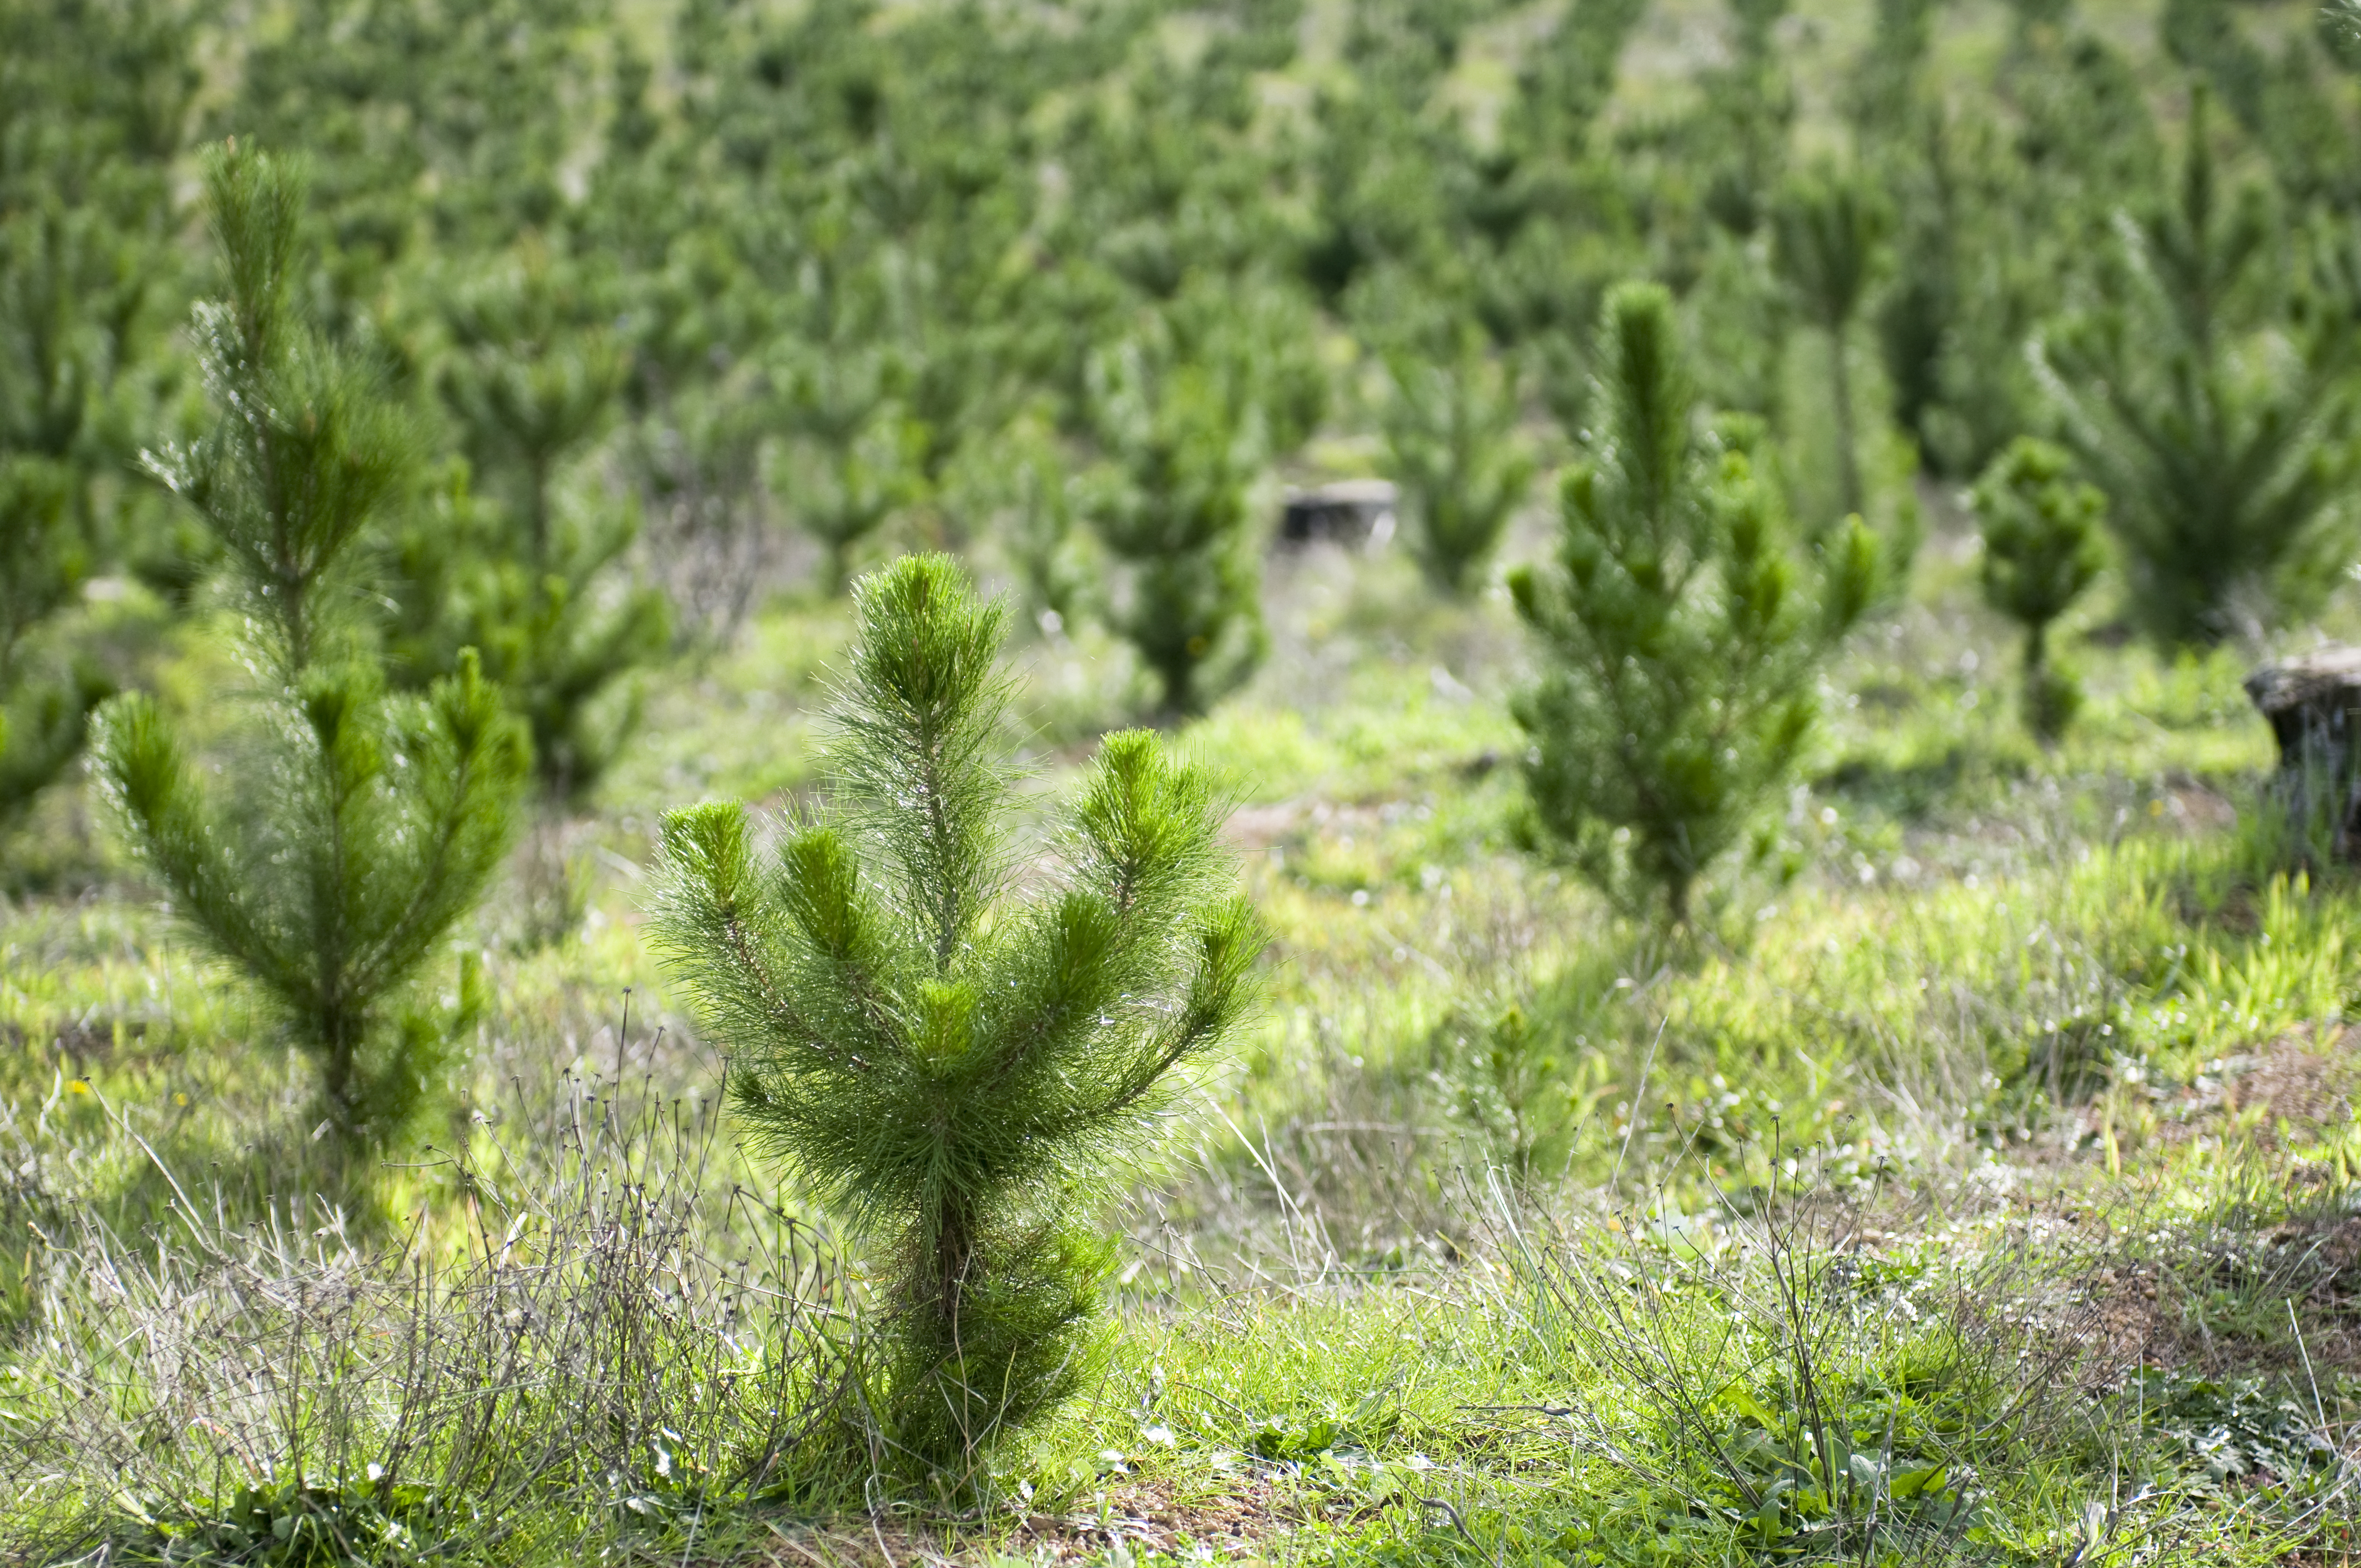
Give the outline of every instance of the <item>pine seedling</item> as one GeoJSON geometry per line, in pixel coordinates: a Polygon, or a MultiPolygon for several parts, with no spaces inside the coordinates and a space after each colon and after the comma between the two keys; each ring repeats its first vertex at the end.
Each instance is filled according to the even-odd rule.
{"type": "Polygon", "coordinates": [[[1259,604],[1260,569],[1246,495],[1263,450],[1260,414],[1245,398],[1230,367],[1215,360],[1149,355],[1135,342],[1094,360],[1090,375],[1093,423],[1112,462],[1087,494],[1086,511],[1098,537],[1125,569],[1126,581],[1107,609],[1112,628],[1131,642],[1161,685],[1161,708],[1172,716],[1196,715],[1250,674],[1268,645],[1259,604]]]}
{"type": "Polygon", "coordinates": [[[964,1469],[993,1439],[1042,1415],[1081,1385],[1092,1365],[1095,1292],[1109,1254],[1083,1225],[1084,1201],[1172,1100],[1179,1070],[1215,1049],[1242,1017],[1263,937],[1216,844],[1221,815],[1207,777],[1137,729],[1107,736],[1070,817],[1064,876],[1038,895],[1024,896],[1006,823],[1014,800],[1001,728],[1010,688],[996,664],[1005,611],[980,603],[948,556],[906,556],[856,587],[858,637],[836,709],[835,806],[758,856],[741,807],[711,802],[666,817],[658,935],[713,1035],[731,1053],[733,1102],[764,1146],[886,1259],[889,1343],[881,1402],[890,1436],[917,1465],[964,1469]]]}
{"type": "Polygon", "coordinates": [[[2072,477],[2070,454],[2049,443],[2021,436],[1992,461],[1971,494],[1983,539],[1982,589],[1988,603],[2024,629],[2022,708],[2027,727],[2043,743],[2055,743],[2081,707],[2081,688],[2072,673],[2052,663],[2048,646],[2048,628],[2089,586],[2104,564],[2098,531],[2105,512],[2104,498],[2095,487],[2072,477]]]}
{"type": "Polygon", "coordinates": [[[1393,395],[1384,410],[1385,466],[1400,488],[1412,521],[1408,541],[1430,580],[1450,594],[1465,596],[1481,586],[1484,569],[1510,518],[1529,490],[1536,469],[1534,456],[1516,433],[1520,411],[1513,385],[1501,368],[1470,347],[1455,363],[1404,359],[1391,367],[1393,395]]]}
{"type": "Polygon", "coordinates": [[[2204,90],[2194,93],[2178,194],[2140,216],[2117,216],[2118,255],[2101,303],[2035,341],[2036,371],[2061,414],[2059,434],[2106,498],[2136,618],[2160,647],[2210,646],[2239,630],[2256,629],[2257,611],[2301,612],[2328,590],[2345,559],[2341,502],[2353,465],[2350,378],[2355,319],[2349,306],[2271,311],[2259,322],[2241,318],[2270,256],[2272,231],[2255,190],[2225,202],[2214,171],[2204,90]]]}
{"type": "Polygon", "coordinates": [[[1554,569],[1511,574],[1513,602],[1540,641],[1544,674],[1513,707],[1532,745],[1524,765],[1532,828],[1620,907],[1690,921],[1697,882],[1724,855],[1747,840],[1765,805],[1784,789],[1815,723],[1817,666],[1864,611],[1878,580],[1878,546],[1856,518],[1830,534],[1811,559],[1787,530],[1775,494],[1749,456],[1761,433],[1754,422],[1728,421],[1715,436],[1702,436],[1668,292],[1654,285],[1625,284],[1610,294],[1600,326],[1602,430],[1589,455],[1563,481],[1561,537],[1554,569]]]}
{"type": "Polygon", "coordinates": [[[637,510],[560,487],[561,476],[613,417],[626,359],[602,329],[571,319],[582,282],[534,247],[452,293],[443,311],[455,345],[436,378],[485,488],[477,494],[456,474],[400,532],[394,554],[398,613],[392,648],[400,674],[419,685],[455,673],[462,648],[478,649],[484,674],[505,688],[530,728],[543,799],[555,808],[579,803],[627,744],[639,715],[635,674],[668,648],[671,625],[661,593],[624,580],[620,559],[638,535],[637,510]]]}
{"type": "Polygon", "coordinates": [[[110,692],[107,683],[93,671],[41,645],[40,634],[75,604],[95,562],[97,538],[90,504],[90,414],[123,335],[87,319],[91,313],[121,314],[126,307],[104,297],[115,259],[89,215],[37,206],[0,225],[0,827],[12,823],[81,754],[89,711],[110,692]]]}
{"type": "Polygon", "coordinates": [[[324,1118],[348,1150],[383,1144],[419,1103],[451,1034],[390,1006],[482,893],[508,847],[530,747],[470,652],[422,699],[390,699],[356,621],[347,565],[357,541],[404,477],[412,444],[369,374],[325,343],[291,306],[302,183],[281,160],[235,145],[211,152],[204,166],[207,209],[226,267],[227,298],[197,308],[195,336],[221,419],[201,444],[152,457],[153,468],[214,532],[245,597],[259,721],[232,802],[207,799],[158,704],[142,694],[119,697],[100,711],[96,770],[135,846],[198,939],[252,981],[319,1069],[324,1118]]]}
{"type": "Polygon", "coordinates": [[[1074,629],[1086,607],[1094,573],[1074,525],[1071,479],[1067,466],[1049,431],[1022,423],[1005,434],[998,445],[1004,449],[998,480],[1005,514],[1000,534],[1005,553],[1022,587],[1026,607],[1036,623],[1050,633],[1074,629]]]}
{"type": "Polygon", "coordinates": [[[893,367],[876,352],[829,346],[802,356],[782,378],[789,441],[774,485],[788,513],[822,548],[822,586],[830,598],[841,598],[851,584],[857,556],[889,519],[923,498],[927,488],[921,464],[926,433],[893,395],[893,367]]]}
{"type": "Polygon", "coordinates": [[[71,501],[75,477],[66,466],[31,455],[0,454],[0,826],[11,825],[81,752],[89,710],[108,694],[104,683],[87,671],[50,669],[27,655],[26,643],[34,633],[78,598],[89,560],[86,542],[71,501]]]}
{"type": "Polygon", "coordinates": [[[441,367],[437,383],[449,408],[460,422],[475,467],[499,481],[507,505],[520,515],[524,555],[537,567],[547,567],[556,552],[555,486],[561,466],[598,435],[612,419],[628,368],[622,349],[602,327],[574,319],[588,291],[585,281],[534,245],[448,293],[443,312],[455,350],[441,367]]]}
{"type": "Polygon", "coordinates": [[[1879,306],[1875,324],[1895,423],[1910,436],[1927,473],[1970,480],[2027,423],[2036,395],[2023,345],[2054,303],[2078,249],[2069,227],[2049,221],[1994,122],[1971,115],[1930,112],[1920,118],[1916,148],[1889,164],[1901,216],[1894,249],[1894,279],[1879,306]]]}
{"type": "Polygon", "coordinates": [[[1847,514],[1860,515],[1866,506],[1858,449],[1856,408],[1849,359],[1849,338],[1873,281],[1890,222],[1878,195],[1865,181],[1826,170],[1795,180],[1779,194],[1772,212],[1773,264],[1802,313],[1827,336],[1829,357],[1828,393],[1834,421],[1842,504],[1847,514]]]}

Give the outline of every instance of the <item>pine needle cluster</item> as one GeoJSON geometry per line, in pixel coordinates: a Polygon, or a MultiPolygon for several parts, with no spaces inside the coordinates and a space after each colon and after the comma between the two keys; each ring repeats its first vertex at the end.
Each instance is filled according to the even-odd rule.
{"type": "Polygon", "coordinates": [[[1554,570],[1520,569],[1510,580],[1517,609],[1540,638],[1545,673],[1513,709],[1531,743],[1524,768],[1535,826],[1609,897],[1633,911],[1656,903],[1677,924],[1689,920],[1694,885],[1715,861],[1740,844],[1791,773],[1814,723],[1817,665],[1872,602],[1879,576],[1880,551],[1857,517],[1835,532],[1809,559],[1784,522],[1775,490],[1749,456],[1760,428],[1734,420],[1704,435],[1668,293],[1656,285],[1625,284],[1610,294],[1600,326],[1602,432],[1590,455],[1563,482],[1561,538],[1554,570]]]}
{"type": "Polygon", "coordinates": [[[425,1094],[453,1030],[423,1012],[393,1018],[387,1008],[476,903],[506,851],[531,748],[470,653],[422,700],[390,698],[357,620],[344,567],[362,532],[396,490],[412,457],[408,432],[367,369],[335,350],[292,309],[303,186],[296,172],[274,157],[236,147],[214,149],[205,163],[206,204],[226,268],[228,296],[197,310],[196,331],[205,377],[222,417],[202,443],[150,460],[216,538],[246,601],[258,719],[236,798],[216,802],[200,786],[163,712],[147,695],[122,696],[100,712],[97,771],[137,850],[198,938],[250,979],[319,1067],[325,1120],[347,1147],[383,1142],[425,1094]]]}
{"type": "Polygon", "coordinates": [[[1063,833],[1064,875],[1027,898],[1006,827],[1014,784],[1001,735],[1010,687],[997,666],[1005,609],[980,603],[948,556],[906,557],[856,586],[859,637],[836,707],[836,803],[760,854],[741,806],[710,802],[667,817],[659,938],[732,1061],[733,1101],[770,1150],[889,1261],[890,1343],[881,1403],[891,1436],[916,1464],[953,1467],[1072,1392],[1092,1365],[1095,1297],[1109,1249],[1082,1223],[1082,1203],[1171,1101],[1178,1069],[1213,1050],[1242,1017],[1263,936],[1216,843],[1221,812],[1205,773],[1172,759],[1152,732],[1124,731],[1106,738],[1063,833]]]}

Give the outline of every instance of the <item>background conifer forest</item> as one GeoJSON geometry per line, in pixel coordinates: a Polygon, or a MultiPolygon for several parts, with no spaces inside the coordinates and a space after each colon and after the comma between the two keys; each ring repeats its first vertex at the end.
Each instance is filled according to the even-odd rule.
{"type": "Polygon", "coordinates": [[[0,1565],[1380,1564],[2341,1564],[2361,1541],[2361,755],[2332,730],[2285,762],[2245,678],[2361,628],[2361,5],[2243,0],[8,0],[0,5],[0,1565]]]}

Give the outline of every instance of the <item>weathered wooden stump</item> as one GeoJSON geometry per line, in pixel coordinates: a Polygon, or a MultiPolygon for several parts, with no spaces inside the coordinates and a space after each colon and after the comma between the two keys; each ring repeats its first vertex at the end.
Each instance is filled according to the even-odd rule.
{"type": "Polygon", "coordinates": [[[1398,493],[1395,485],[1378,478],[1342,481],[1290,493],[1286,499],[1279,535],[1282,544],[1301,545],[1323,539],[1351,546],[1381,547],[1393,534],[1398,493]]]}
{"type": "Polygon", "coordinates": [[[2294,822],[2333,822],[2333,852],[2339,860],[2361,860],[2361,647],[2334,644],[2253,671],[2244,687],[2273,729],[2279,754],[2278,786],[2294,822]]]}

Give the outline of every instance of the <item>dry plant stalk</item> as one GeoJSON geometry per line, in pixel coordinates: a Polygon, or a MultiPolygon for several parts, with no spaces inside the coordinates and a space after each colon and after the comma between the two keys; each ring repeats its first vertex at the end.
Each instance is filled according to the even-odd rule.
{"type": "MultiPolygon", "coordinates": [[[[38,1538],[38,1558],[236,1552],[263,1532],[310,1532],[330,1558],[392,1562],[650,1534],[677,1541],[726,1499],[809,1491],[840,1476],[856,1492],[871,1450],[857,1393],[862,1348],[834,1251],[825,1238],[741,1189],[710,1187],[719,1104],[647,1102],[627,1121],[597,1086],[572,1080],[536,1146],[508,1147],[495,1131],[485,1164],[459,1155],[430,1167],[451,1197],[394,1235],[365,1239],[324,1201],[274,1203],[262,1215],[230,1216],[218,1195],[174,1179],[170,1212],[137,1238],[116,1235],[92,1204],[51,1200],[32,1226],[49,1260],[29,1288],[31,1317],[13,1351],[18,1371],[0,1406],[0,1476],[16,1535],[38,1538]]],[[[13,1124],[11,1167],[31,1155],[24,1129],[13,1124]]]]}

